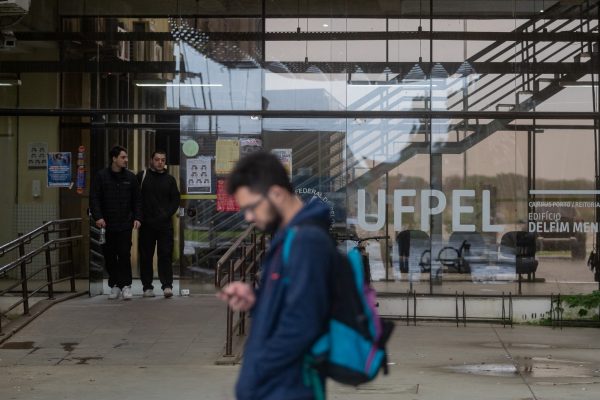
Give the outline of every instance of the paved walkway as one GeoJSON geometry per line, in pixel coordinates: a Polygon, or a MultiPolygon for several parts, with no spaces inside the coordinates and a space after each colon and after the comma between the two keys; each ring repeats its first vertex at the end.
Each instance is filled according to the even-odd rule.
{"type": "MultiPolygon", "coordinates": [[[[213,365],[223,348],[224,308],[213,296],[176,297],[172,299],[135,297],[133,301],[109,301],[105,295],[92,298],[82,297],[56,305],[0,346],[0,400],[31,399],[181,399],[224,400],[233,399],[232,390],[238,367],[213,365]]],[[[329,385],[330,399],[356,400],[365,399],[432,399],[520,399],[552,400],[575,399],[598,399],[600,395],[600,330],[592,328],[566,328],[562,330],[530,326],[510,328],[473,324],[466,328],[448,324],[420,323],[417,327],[399,324],[389,346],[391,375],[377,379],[375,384],[359,389],[329,385]]]]}

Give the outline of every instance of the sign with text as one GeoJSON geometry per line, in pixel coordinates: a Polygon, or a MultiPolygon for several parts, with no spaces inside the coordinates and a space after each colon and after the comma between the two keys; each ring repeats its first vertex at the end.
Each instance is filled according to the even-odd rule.
{"type": "MultiPolygon", "coordinates": [[[[474,232],[478,230],[485,232],[503,232],[505,229],[503,225],[494,224],[491,212],[491,190],[482,190],[479,194],[474,190],[469,189],[459,190],[452,190],[449,199],[443,191],[435,190],[421,190],[419,194],[416,189],[401,189],[393,191],[393,224],[396,231],[403,231],[403,215],[416,213],[415,205],[407,205],[409,199],[420,202],[420,229],[425,232],[430,232],[430,217],[441,214],[447,207],[451,207],[451,232],[474,232]],[[463,217],[475,214],[475,208],[471,205],[474,201],[478,201],[481,209],[481,222],[479,230],[474,223],[463,223],[463,217]]],[[[541,233],[593,233],[598,232],[598,222],[584,222],[582,218],[577,216],[576,208],[600,208],[600,203],[593,201],[565,201],[561,202],[529,202],[529,206],[537,211],[528,213],[527,231],[541,233]]],[[[358,227],[367,231],[378,231],[384,228],[386,221],[386,191],[382,189],[378,190],[374,214],[370,214],[367,222],[367,193],[365,189],[359,189],[357,193],[357,207],[358,227]]]]}
{"type": "Polygon", "coordinates": [[[47,187],[70,187],[72,183],[71,166],[71,152],[49,152],[47,158],[47,187]]]}
{"type": "Polygon", "coordinates": [[[228,194],[226,190],[226,181],[223,179],[217,179],[217,211],[222,212],[235,212],[240,211],[240,209],[233,197],[228,194]]]}
{"type": "Polygon", "coordinates": [[[239,140],[224,140],[220,139],[216,141],[216,163],[215,170],[217,175],[225,175],[230,173],[239,159],[240,155],[240,144],[239,140]]]}

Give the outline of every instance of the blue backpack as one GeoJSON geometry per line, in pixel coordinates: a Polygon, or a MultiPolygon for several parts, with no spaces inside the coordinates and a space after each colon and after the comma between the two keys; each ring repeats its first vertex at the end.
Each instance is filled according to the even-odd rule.
{"type": "MultiPolygon", "coordinates": [[[[331,311],[327,332],[314,343],[304,360],[304,382],[306,386],[312,387],[317,400],[325,399],[321,377],[328,377],[340,383],[354,386],[373,380],[381,369],[388,374],[385,345],[391,334],[394,326],[391,321],[381,319],[376,308],[376,293],[365,278],[364,266],[359,249],[354,248],[346,254],[338,253],[337,261],[333,267],[333,280],[331,288],[331,311]]],[[[292,228],[287,232],[283,247],[283,272],[288,261],[297,228],[292,228]]]]}

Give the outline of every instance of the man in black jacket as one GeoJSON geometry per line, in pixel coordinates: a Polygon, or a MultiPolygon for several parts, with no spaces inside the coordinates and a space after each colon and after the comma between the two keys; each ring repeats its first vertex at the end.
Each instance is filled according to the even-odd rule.
{"type": "Polygon", "coordinates": [[[158,259],[158,273],[165,299],[173,296],[172,288],[173,280],[172,258],[174,237],[171,217],[179,208],[180,195],[175,178],[168,173],[165,168],[166,162],[166,152],[157,149],[152,155],[150,162],[150,168],[138,173],[137,177],[140,184],[142,196],[142,208],[144,216],[144,224],[141,229],[139,238],[140,272],[145,297],[154,297],[153,284],[153,259],[155,247],[157,247],[158,259]]]}
{"type": "Polygon", "coordinates": [[[114,146],[109,153],[112,161],[110,166],[99,171],[92,185],[90,204],[93,218],[98,228],[104,228],[106,241],[103,247],[106,268],[109,276],[109,285],[112,289],[108,299],[116,299],[122,294],[124,301],[132,298],[131,286],[132,276],[130,255],[132,240],[132,228],[137,229],[141,226],[142,216],[141,198],[138,182],[134,174],[127,169],[128,158],[126,149],[121,146],[114,146]]]}

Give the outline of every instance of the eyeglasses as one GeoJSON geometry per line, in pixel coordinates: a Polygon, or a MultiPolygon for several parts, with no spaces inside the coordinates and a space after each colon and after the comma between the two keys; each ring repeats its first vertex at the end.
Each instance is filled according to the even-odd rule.
{"type": "Polygon", "coordinates": [[[255,209],[267,198],[265,197],[261,197],[260,199],[253,203],[246,206],[240,208],[240,212],[243,216],[244,215],[248,212],[254,214],[255,209]]]}

